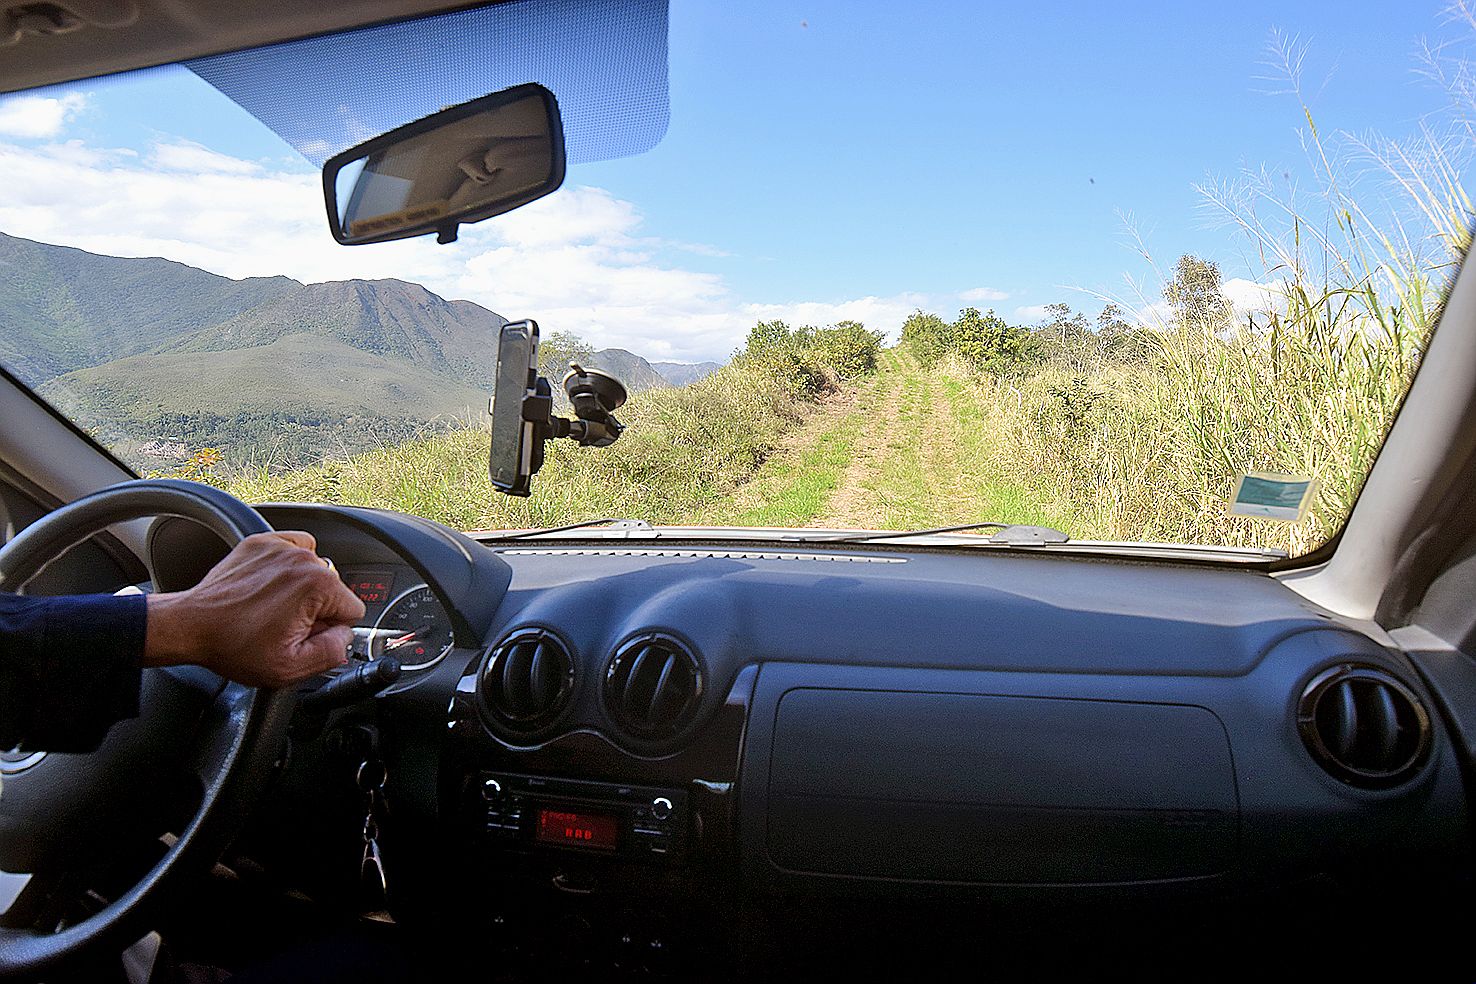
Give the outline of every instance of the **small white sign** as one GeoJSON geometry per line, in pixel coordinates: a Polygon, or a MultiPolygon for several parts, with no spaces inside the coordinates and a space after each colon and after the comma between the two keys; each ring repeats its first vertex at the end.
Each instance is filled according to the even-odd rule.
{"type": "Polygon", "coordinates": [[[1266,472],[1247,472],[1238,476],[1234,491],[1227,509],[1228,515],[1243,516],[1287,522],[1298,522],[1305,518],[1316,490],[1316,480],[1310,477],[1266,472]]]}

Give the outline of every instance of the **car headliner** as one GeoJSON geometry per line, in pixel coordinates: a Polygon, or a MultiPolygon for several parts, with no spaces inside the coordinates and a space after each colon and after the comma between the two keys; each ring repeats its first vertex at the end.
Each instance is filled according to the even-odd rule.
{"type": "Polygon", "coordinates": [[[305,4],[292,0],[136,0],[58,0],[45,6],[63,8],[82,24],[76,29],[56,34],[24,33],[0,61],[0,92],[10,92],[142,68],[428,14],[488,5],[444,0],[339,0],[325,4],[305,4]]]}

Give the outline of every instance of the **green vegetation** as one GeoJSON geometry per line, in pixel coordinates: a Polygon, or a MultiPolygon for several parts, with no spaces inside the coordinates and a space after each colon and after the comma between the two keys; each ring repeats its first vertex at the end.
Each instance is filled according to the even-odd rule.
{"type": "Polygon", "coordinates": [[[596,516],[633,516],[659,523],[684,523],[709,514],[755,475],[788,433],[810,417],[839,388],[843,370],[856,379],[857,366],[874,365],[880,337],[857,326],[794,330],[775,322],[756,334],[728,366],[689,386],[637,393],[620,416],[629,429],[618,443],[607,449],[583,449],[566,442],[553,442],[531,498],[515,499],[492,493],[486,478],[487,435],[480,429],[462,429],[280,475],[264,467],[220,480],[233,493],[250,501],[309,499],[389,507],[432,518],[459,528],[501,528],[549,525],[596,516]],[[869,339],[870,354],[858,343],[862,335],[869,339]]]}

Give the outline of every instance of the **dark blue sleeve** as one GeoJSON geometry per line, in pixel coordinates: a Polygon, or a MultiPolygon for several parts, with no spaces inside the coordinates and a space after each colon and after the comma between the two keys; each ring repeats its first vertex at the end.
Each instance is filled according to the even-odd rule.
{"type": "Polygon", "coordinates": [[[97,595],[35,598],[0,594],[0,750],[15,748],[79,753],[96,749],[112,723],[138,714],[140,670],[146,635],[146,597],[97,595]]]}

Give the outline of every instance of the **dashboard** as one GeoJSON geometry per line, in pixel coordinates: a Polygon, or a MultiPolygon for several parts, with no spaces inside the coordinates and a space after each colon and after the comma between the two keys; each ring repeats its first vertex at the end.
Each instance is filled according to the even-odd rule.
{"type": "MultiPolygon", "coordinates": [[[[411,923],[480,913],[487,926],[569,925],[619,951],[619,940],[709,940],[687,950],[708,952],[739,910],[768,924],[776,940],[832,910],[854,928],[854,900],[947,904],[946,925],[964,904],[1147,904],[1179,909],[1183,899],[1249,897],[1332,879],[1341,886],[1452,869],[1470,834],[1459,749],[1417,665],[1361,628],[1339,622],[1262,573],[1203,567],[873,546],[766,545],[587,539],[476,541],[424,521],[376,510],[323,506],[263,506],[274,527],[309,530],[368,610],[354,638],[356,659],[396,654],[404,673],[380,695],[297,730],[293,763],[259,825],[267,841],[288,821],[303,834],[268,849],[329,885],[351,865],[358,793],[349,778],[361,756],[383,760],[395,831],[384,852],[398,918],[411,923]],[[310,845],[347,837],[341,870],[310,845]]],[[[153,535],[156,582],[177,586],[209,567],[216,549],[181,520],[160,520],[153,535]]],[[[550,952],[571,952],[561,935],[550,952]]]]}

